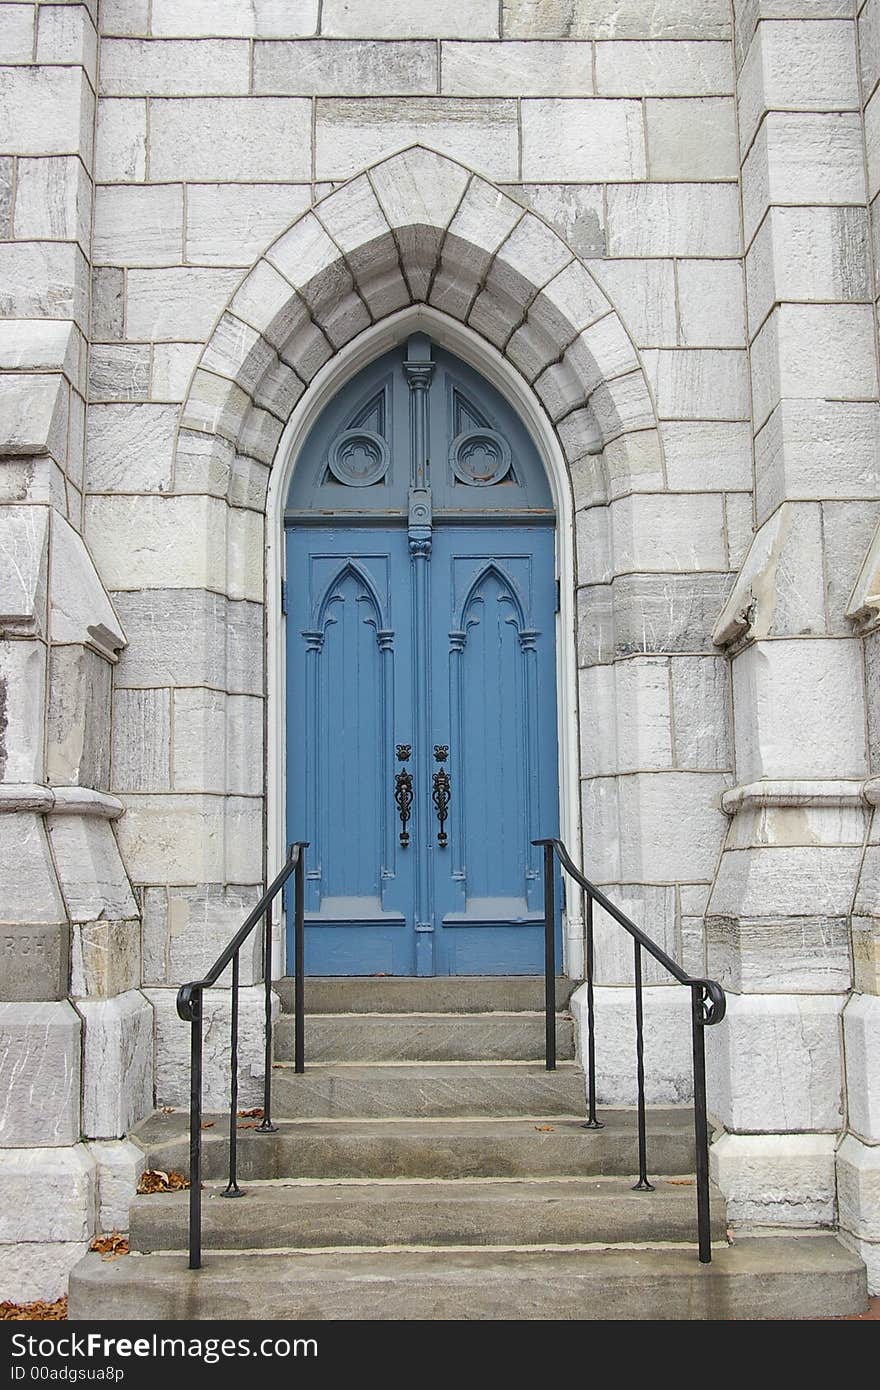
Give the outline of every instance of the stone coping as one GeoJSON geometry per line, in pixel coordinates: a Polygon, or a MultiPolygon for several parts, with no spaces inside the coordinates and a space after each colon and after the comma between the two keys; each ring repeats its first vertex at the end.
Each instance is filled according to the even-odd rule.
{"type": "Polygon", "coordinates": [[[123,815],[125,809],[122,802],[106,793],[78,786],[52,787],[43,784],[7,783],[0,785],[0,813],[7,812],[33,811],[41,814],[90,816],[107,819],[116,819],[123,815]]]}
{"type": "Polygon", "coordinates": [[[861,807],[880,804],[880,777],[865,779],[768,779],[740,785],[722,793],[721,802],[722,810],[730,816],[742,810],[769,807],[861,807]]]}

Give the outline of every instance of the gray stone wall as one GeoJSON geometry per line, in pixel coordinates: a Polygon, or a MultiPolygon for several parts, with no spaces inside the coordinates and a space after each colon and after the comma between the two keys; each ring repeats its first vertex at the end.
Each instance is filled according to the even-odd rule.
{"type": "MultiPolygon", "coordinates": [[[[731,995],[730,1019],[712,1040],[712,1109],[726,1129],[714,1161],[737,1221],[834,1222],[836,1149],[841,1222],[876,1269],[878,1124],[866,1059],[878,1025],[871,775],[877,776],[878,455],[875,274],[878,178],[876,0],[778,4],[768,0],[466,0],[104,0],[100,5],[0,3],[0,310],[0,544],[11,561],[0,575],[1,804],[0,830],[27,871],[0,913],[22,965],[9,992],[9,1056],[54,1068],[48,1109],[80,1195],[64,1233],[0,1231],[1,1297],[21,1276],[28,1244],[52,1239],[39,1292],[49,1292],[96,1223],[120,1212],[133,1161],[120,1137],[154,1097],[184,1101],[186,1032],[173,1012],[175,986],[206,967],[255,899],[266,870],[266,493],[282,429],[322,365],[374,324],[425,301],[501,353],[533,391],[567,458],[574,504],[582,846],[586,870],[691,971],[716,973],[731,995]],[[110,1087],[93,1082],[129,1054],[138,1062],[110,1087]],[[858,905],[853,996],[852,903],[858,905]]],[[[608,922],[596,922],[603,1098],[631,1100],[629,954],[608,922]]],[[[651,972],[647,1066],[652,1100],[686,1100],[691,1062],[678,994],[651,972]]],[[[30,1170],[62,1172],[28,1131],[0,1155],[10,1192],[30,1170]]],[[[246,1028],[244,1088],[259,1079],[260,1040],[246,1028]]],[[[211,1051],[207,1095],[220,1099],[226,1063],[211,1051]]],[[[246,985],[259,982],[258,954],[242,962],[246,985]]],[[[243,1009],[258,1018],[259,990],[249,988],[243,1009]]]]}

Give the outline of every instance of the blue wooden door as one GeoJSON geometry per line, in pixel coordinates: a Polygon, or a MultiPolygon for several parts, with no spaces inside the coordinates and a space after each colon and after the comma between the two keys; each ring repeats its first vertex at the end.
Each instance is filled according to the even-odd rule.
{"type": "Polygon", "coordinates": [[[554,519],[546,479],[531,441],[515,413],[475,372],[418,335],[367,369],[327,408],[310,436],[291,489],[286,517],[288,839],[308,839],[306,969],[311,974],[416,974],[539,973],[543,959],[541,862],[530,839],[557,832],[554,519]]]}

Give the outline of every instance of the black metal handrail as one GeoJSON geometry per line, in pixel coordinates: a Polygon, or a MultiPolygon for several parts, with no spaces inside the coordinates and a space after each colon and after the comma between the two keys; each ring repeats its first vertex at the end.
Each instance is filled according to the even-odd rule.
{"type": "MultiPolygon", "coordinates": [[[[694,1086],[694,1115],[699,1259],[703,1263],[711,1262],[711,1239],[704,1027],[719,1023],[726,1014],[725,992],[716,981],[689,975],[585,877],[572,860],[563,842],[557,838],[543,838],[532,842],[544,848],[545,941],[548,973],[552,959],[550,943],[555,924],[554,854],[570,877],[579,885],[586,897],[586,934],[585,967],[587,994],[587,1083],[588,1117],[584,1128],[595,1129],[603,1127],[596,1114],[595,1033],[593,965],[593,903],[597,903],[633,937],[636,1029],[636,1063],[638,1098],[639,1179],[633,1190],[654,1191],[647,1177],[647,1149],[643,1036],[644,1032],[641,952],[645,950],[676,979],[691,990],[692,1043],[694,1086]]],[[[548,1068],[550,1068],[550,977],[547,973],[546,992],[548,1068]]]]}
{"type": "Polygon", "coordinates": [[[308,842],[296,842],[291,845],[283,868],[267,889],[235,935],[203,978],[181,985],[177,995],[177,1011],[180,1018],[191,1025],[190,1128],[189,1268],[201,1269],[202,1032],[204,991],[214,986],[228,965],[232,964],[231,995],[230,1111],[229,1130],[229,1179],[222,1196],[232,1198],[244,1195],[237,1181],[238,1031],[239,999],[239,952],[260,919],[264,920],[263,947],[263,973],[265,997],[264,1103],[261,1122],[256,1133],[271,1133],[277,1130],[271,1119],[272,1037],[272,905],[290,877],[295,873],[294,896],[295,949],[295,1071],[304,1071],[303,951],[304,931],[304,853],[308,842]]]}

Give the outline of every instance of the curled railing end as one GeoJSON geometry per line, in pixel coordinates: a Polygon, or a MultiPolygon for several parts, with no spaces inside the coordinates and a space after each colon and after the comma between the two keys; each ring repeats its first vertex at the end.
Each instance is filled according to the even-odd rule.
{"type": "Polygon", "coordinates": [[[198,1013],[198,1007],[201,995],[201,982],[193,981],[182,985],[178,991],[176,1003],[178,1015],[183,1021],[191,1023],[197,1021],[198,1013]]]}
{"type": "Polygon", "coordinates": [[[724,990],[716,981],[709,979],[694,979],[689,983],[700,988],[700,1009],[701,1021],[704,1026],[710,1026],[721,1022],[726,1015],[726,996],[724,990]]]}

